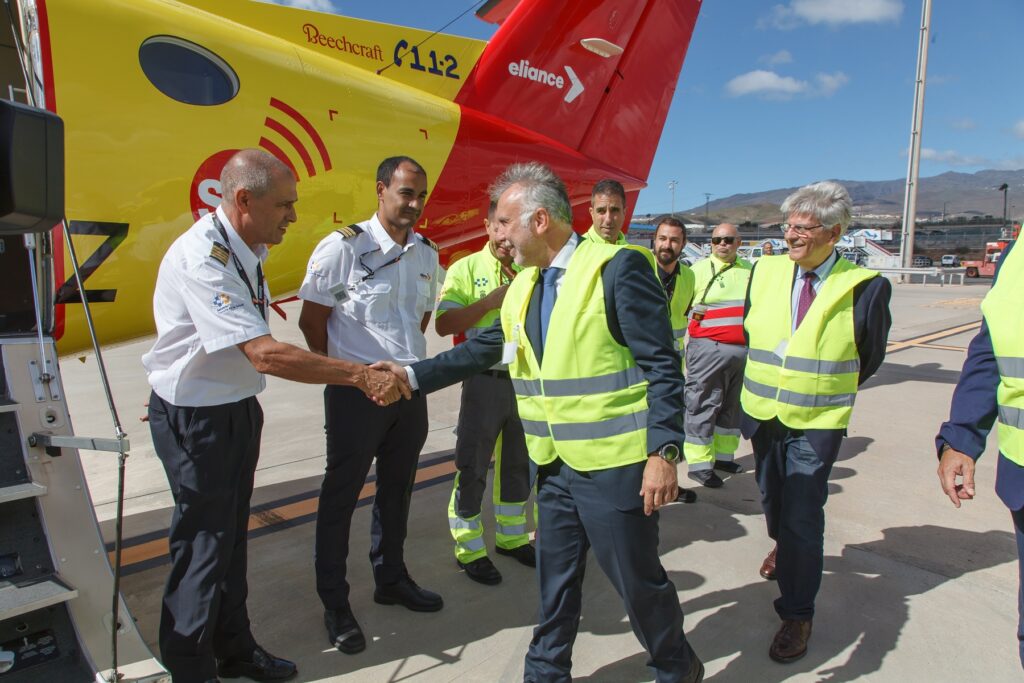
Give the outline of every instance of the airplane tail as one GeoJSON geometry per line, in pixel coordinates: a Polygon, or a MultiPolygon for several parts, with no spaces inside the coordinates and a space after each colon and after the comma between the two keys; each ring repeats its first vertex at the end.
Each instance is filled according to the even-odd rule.
{"type": "Polygon", "coordinates": [[[544,135],[634,178],[646,180],[667,114],[702,0],[595,0],[584,3],[568,3],[561,0],[495,0],[479,11],[481,18],[502,23],[456,98],[459,105],[488,113],[544,135]]]}

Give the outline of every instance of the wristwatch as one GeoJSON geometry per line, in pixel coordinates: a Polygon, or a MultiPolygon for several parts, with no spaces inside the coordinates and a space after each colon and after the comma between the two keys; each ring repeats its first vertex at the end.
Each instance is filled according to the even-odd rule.
{"type": "Polygon", "coordinates": [[[670,463],[675,464],[680,460],[680,450],[678,446],[672,443],[667,443],[660,448],[657,453],[661,458],[670,463]]]}

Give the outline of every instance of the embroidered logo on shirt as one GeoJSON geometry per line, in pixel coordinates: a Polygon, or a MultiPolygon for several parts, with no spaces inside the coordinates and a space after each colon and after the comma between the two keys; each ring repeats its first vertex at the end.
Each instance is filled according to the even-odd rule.
{"type": "Polygon", "coordinates": [[[323,271],[319,262],[311,262],[307,269],[307,274],[317,278],[323,278],[325,275],[323,271]]]}
{"type": "Polygon", "coordinates": [[[214,241],[212,244],[211,251],[209,256],[220,263],[226,266],[230,255],[230,253],[226,246],[218,242],[214,241]]]}
{"type": "Polygon", "coordinates": [[[422,280],[429,282],[432,278],[431,274],[425,273],[420,273],[419,276],[422,280]]]}
{"type": "Polygon", "coordinates": [[[214,295],[212,303],[213,309],[218,313],[222,313],[241,307],[242,304],[233,302],[230,296],[226,293],[221,292],[214,295]]]}
{"type": "Polygon", "coordinates": [[[488,277],[479,277],[474,280],[474,284],[478,287],[486,287],[488,284],[488,277]]]}

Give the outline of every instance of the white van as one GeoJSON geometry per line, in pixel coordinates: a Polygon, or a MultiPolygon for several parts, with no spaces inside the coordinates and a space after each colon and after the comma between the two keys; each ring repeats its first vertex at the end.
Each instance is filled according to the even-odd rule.
{"type": "Polygon", "coordinates": [[[959,256],[951,254],[946,254],[941,257],[940,265],[943,267],[959,267],[960,263],[959,256]]]}

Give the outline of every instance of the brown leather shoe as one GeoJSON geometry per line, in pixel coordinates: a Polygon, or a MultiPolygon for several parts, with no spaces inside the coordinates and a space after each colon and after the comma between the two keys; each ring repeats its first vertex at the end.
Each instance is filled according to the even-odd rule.
{"type": "Polygon", "coordinates": [[[784,620],[780,628],[774,637],[769,650],[769,655],[772,660],[782,663],[787,663],[795,661],[801,658],[806,654],[807,646],[812,630],[812,621],[784,620]]]}
{"type": "Polygon", "coordinates": [[[778,547],[777,544],[770,552],[764,560],[760,568],[759,573],[761,577],[767,580],[776,580],[776,559],[778,547]]]}

